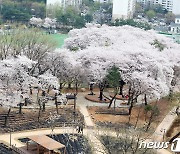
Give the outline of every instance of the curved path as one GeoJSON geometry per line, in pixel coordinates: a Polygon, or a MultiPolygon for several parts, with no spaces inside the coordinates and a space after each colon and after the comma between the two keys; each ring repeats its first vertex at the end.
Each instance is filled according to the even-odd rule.
{"type": "MultiPolygon", "coordinates": [[[[176,112],[175,114],[176,108],[175,106],[165,117],[161,123],[159,125],[151,137],[151,139],[146,141],[147,142],[155,141],[158,142],[163,142],[164,134],[165,133],[170,129],[174,121],[177,117],[176,112]]],[[[161,150],[157,150],[157,154],[172,154],[172,153],[165,149],[159,149],[161,150]]]]}
{"type": "MultiPolygon", "coordinates": [[[[67,127],[63,127],[65,128],[59,127],[61,128],[55,128],[53,132],[52,131],[51,129],[39,129],[27,131],[16,132],[11,134],[11,144],[17,147],[21,147],[26,145],[18,140],[20,138],[24,138],[30,136],[37,135],[41,135],[46,134],[44,135],[51,134],[57,134],[70,133],[77,134],[76,130],[75,128],[67,127]]],[[[103,135],[116,136],[116,133],[112,131],[106,131],[90,129],[84,129],[83,131],[83,135],[85,135],[89,140],[92,146],[93,150],[95,154],[105,154],[107,153],[104,146],[101,143],[98,138],[99,135],[103,135]]],[[[0,134],[0,141],[9,145],[10,145],[10,134],[8,133],[4,134],[0,134]]]]}
{"type": "MultiPolygon", "coordinates": [[[[153,140],[157,142],[158,141],[162,141],[164,136],[163,130],[167,131],[168,130],[169,130],[177,116],[175,113],[175,111],[176,107],[174,107],[165,117],[163,120],[159,125],[155,131],[152,135],[151,137],[151,141],[153,141],[153,140]]],[[[108,106],[108,102],[107,104],[104,103],[100,104],[102,103],[91,102],[85,99],[84,97],[85,96],[81,94],[78,98],[77,105],[79,106],[80,110],[80,112],[84,115],[85,123],[87,127],[94,127],[95,125],[92,120],[91,117],[88,112],[87,107],[88,106],[108,106]]],[[[157,150],[157,154],[173,154],[167,150],[163,149],[159,149],[161,150],[157,150]]],[[[120,104],[121,100],[117,100],[117,103],[115,104],[120,104]]],[[[104,146],[103,148],[100,149],[104,149],[104,146]]]]}
{"type": "MultiPolygon", "coordinates": [[[[108,104],[102,103],[91,102],[85,99],[84,96],[85,95],[89,93],[80,93],[79,95],[78,93],[77,106],[84,117],[86,128],[87,129],[84,129],[83,133],[89,140],[92,146],[93,152],[96,154],[106,154],[107,152],[106,148],[104,146],[100,141],[99,138],[98,140],[99,135],[107,135],[116,137],[115,136],[117,135],[116,132],[110,131],[105,131],[96,129],[96,127],[87,109],[87,106],[108,106],[108,104]]],[[[48,134],[52,134],[52,133],[51,129],[39,129],[35,130],[25,131],[12,133],[11,137],[11,141],[12,145],[14,145],[18,147],[21,147],[25,145],[19,141],[18,142],[18,138],[23,138],[34,135],[48,134]]],[[[174,113],[174,108],[164,119],[157,128],[151,138],[151,142],[154,138],[157,141],[162,141],[163,137],[163,132],[162,134],[161,130],[164,129],[168,130],[176,117],[174,113]]],[[[77,133],[75,129],[75,128],[66,127],[62,128],[55,128],[53,132],[53,134],[72,133],[77,133]]],[[[1,141],[7,144],[10,144],[10,134],[0,134],[0,141],[1,141]]],[[[157,154],[171,154],[169,151],[165,150],[157,150],[157,154]]],[[[149,141],[148,139],[147,142],[149,141]]]]}

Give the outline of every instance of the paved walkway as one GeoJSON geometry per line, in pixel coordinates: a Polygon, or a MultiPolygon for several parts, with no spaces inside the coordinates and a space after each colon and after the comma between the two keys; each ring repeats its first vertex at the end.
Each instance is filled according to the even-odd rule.
{"type": "MultiPolygon", "coordinates": [[[[96,130],[92,129],[84,129],[83,134],[84,135],[88,138],[92,146],[93,150],[95,154],[105,154],[107,153],[105,149],[105,148],[98,138],[99,135],[104,135],[115,136],[116,134],[115,132],[111,131],[96,130]]],[[[51,129],[39,129],[35,130],[25,131],[19,132],[15,132],[11,134],[11,144],[17,147],[21,147],[26,145],[18,140],[20,138],[25,138],[29,136],[37,135],[41,135],[46,134],[44,135],[51,134],[52,134],[52,133],[51,129]]],[[[61,128],[55,128],[53,132],[53,134],[54,134],[73,133],[77,134],[76,130],[77,129],[68,127],[64,128],[60,127],[61,128]]],[[[0,134],[0,142],[6,143],[6,144],[10,145],[10,134],[8,133],[4,134],[0,134]]]]}
{"type": "MultiPolygon", "coordinates": [[[[77,106],[79,107],[81,113],[83,114],[85,122],[86,128],[88,128],[88,129],[84,129],[83,133],[89,140],[92,146],[92,147],[94,154],[107,154],[106,149],[99,139],[99,137],[98,139],[100,133],[103,134],[103,131],[99,132],[101,131],[95,129],[95,124],[94,124],[88,111],[87,108],[88,105],[95,106],[101,106],[101,104],[88,101],[84,98],[84,94],[82,95],[78,96],[77,106]],[[90,127],[92,129],[89,129],[90,127]]],[[[49,134],[53,133],[52,132],[51,129],[37,129],[39,130],[27,131],[16,133],[12,133],[11,138],[11,143],[17,147],[21,147],[25,145],[17,140],[19,139],[17,138],[23,138],[34,135],[49,134]]],[[[53,134],[72,133],[76,133],[75,129],[73,128],[63,128],[65,129],[60,128],[56,128],[55,130],[54,128],[53,134]]],[[[4,135],[0,135],[0,140],[4,142],[5,143],[10,144],[10,134],[2,134],[4,135]]],[[[113,133],[111,132],[110,134],[112,135],[113,133]]],[[[107,105],[106,103],[105,105],[107,105]]]]}
{"type": "MultiPolygon", "coordinates": [[[[80,111],[84,116],[85,121],[86,129],[84,129],[84,135],[87,136],[87,137],[91,143],[93,150],[95,154],[107,154],[106,149],[103,144],[102,144],[98,138],[99,135],[107,135],[107,131],[105,132],[102,130],[97,130],[89,113],[87,109],[87,106],[108,106],[108,104],[102,103],[91,102],[85,99],[84,96],[85,95],[89,93],[82,93],[79,95],[78,93],[78,97],[77,106],[79,107],[80,111]]],[[[175,108],[173,108],[173,110],[168,114],[166,116],[159,126],[158,126],[156,130],[152,136],[152,140],[158,141],[162,141],[163,140],[164,130],[168,130],[171,126],[173,122],[176,117],[175,113],[174,115],[175,108]]],[[[12,138],[11,142],[18,147],[24,146],[25,145],[17,140],[17,139],[27,137],[33,135],[50,134],[52,133],[51,129],[38,129],[38,130],[18,132],[14,133],[12,133],[12,138]]],[[[54,130],[54,134],[71,133],[76,133],[75,129],[73,128],[57,128],[55,129],[54,130]]],[[[2,141],[5,143],[9,144],[10,142],[10,134],[0,134],[0,141],[2,141]]],[[[157,151],[158,154],[171,154],[169,151],[162,149],[157,151]]],[[[116,136],[116,133],[112,131],[109,131],[108,134],[110,136],[116,136]]]]}
{"type": "MultiPolygon", "coordinates": [[[[172,125],[174,121],[177,117],[177,115],[175,113],[176,107],[174,107],[165,117],[161,123],[159,125],[156,130],[151,137],[151,139],[150,140],[146,140],[146,142],[156,141],[157,142],[162,142],[164,137],[166,136],[163,136],[167,133],[165,132],[168,131],[172,125]]],[[[161,150],[157,150],[157,154],[172,154],[172,153],[165,149],[159,149],[161,150]]]]}
{"type": "MultiPolygon", "coordinates": [[[[173,121],[176,119],[177,115],[176,116],[175,111],[176,107],[174,107],[166,116],[157,128],[156,130],[153,134],[151,138],[151,141],[163,141],[164,133],[166,133],[167,129],[168,131],[172,125],[173,121]]],[[[86,106],[108,106],[108,104],[101,103],[103,104],[87,101],[89,100],[85,100],[84,95],[80,95],[78,98],[78,102],[79,102],[78,104],[80,108],[81,113],[83,114],[85,118],[85,122],[87,126],[90,125],[88,126],[92,126],[94,125],[90,116],[86,107],[86,106]],[[89,104],[90,102],[90,105],[89,104]]],[[[161,150],[157,150],[157,154],[173,154],[168,151],[164,149],[159,149],[161,150]]],[[[117,100],[117,104],[120,104],[121,100],[117,100]]],[[[104,147],[100,148],[103,149],[103,148],[104,147]]],[[[93,137],[92,138],[93,140],[93,137]]]]}
{"type": "Polygon", "coordinates": [[[96,128],[95,130],[95,125],[87,109],[88,104],[89,105],[93,106],[92,105],[96,106],[97,104],[97,106],[101,105],[101,104],[93,102],[91,102],[85,99],[84,96],[85,95],[82,95],[78,96],[77,106],[78,106],[80,111],[83,115],[84,116],[85,124],[87,128],[92,128],[92,129],[88,131],[87,136],[92,145],[93,151],[96,154],[107,154],[106,149],[99,139],[99,135],[95,135],[97,134],[96,128]]]}
{"type": "Polygon", "coordinates": [[[83,114],[85,122],[86,127],[88,127],[93,128],[95,125],[92,120],[90,115],[89,114],[88,109],[87,111],[87,107],[82,105],[83,106],[79,106],[80,112],[83,114]]]}
{"type": "Polygon", "coordinates": [[[154,139],[156,141],[163,141],[163,138],[167,130],[168,131],[172,125],[174,121],[177,117],[177,115],[175,113],[176,107],[174,107],[165,117],[161,123],[159,125],[154,133],[153,132],[152,139],[154,139]]]}

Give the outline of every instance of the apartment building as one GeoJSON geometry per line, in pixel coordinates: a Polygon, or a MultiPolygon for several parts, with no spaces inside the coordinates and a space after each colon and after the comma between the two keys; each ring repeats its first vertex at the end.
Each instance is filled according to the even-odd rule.
{"type": "Polygon", "coordinates": [[[171,12],[172,12],[173,6],[173,0],[152,0],[152,4],[155,4],[153,5],[158,4],[162,5],[162,7],[166,9],[171,12]]]}
{"type": "Polygon", "coordinates": [[[136,1],[145,6],[148,4],[152,5],[156,5],[157,4],[162,5],[162,7],[175,14],[175,15],[179,15],[180,13],[180,0],[138,0],[136,1]]]}
{"type": "Polygon", "coordinates": [[[176,15],[180,15],[180,0],[173,0],[173,5],[172,12],[176,15]]]}
{"type": "Polygon", "coordinates": [[[136,0],[137,2],[145,5],[152,0],[136,0]]]}
{"type": "Polygon", "coordinates": [[[113,11],[112,18],[113,20],[118,19],[128,19],[133,18],[133,16],[135,9],[135,2],[137,1],[133,0],[113,0],[113,11]]]}
{"type": "Polygon", "coordinates": [[[50,6],[55,5],[59,6],[58,5],[65,8],[66,7],[70,5],[73,6],[78,7],[82,4],[82,0],[47,0],[46,3],[47,7],[50,6]]]}
{"type": "Polygon", "coordinates": [[[110,3],[114,0],[93,0],[100,3],[110,3]]]}

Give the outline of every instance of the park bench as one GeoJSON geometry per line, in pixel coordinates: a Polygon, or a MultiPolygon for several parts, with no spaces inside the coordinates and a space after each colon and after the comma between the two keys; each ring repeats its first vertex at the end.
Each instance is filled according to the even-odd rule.
{"type": "Polygon", "coordinates": [[[77,98],[75,94],[66,94],[66,98],[69,100],[70,99],[76,99],[77,98]]]}

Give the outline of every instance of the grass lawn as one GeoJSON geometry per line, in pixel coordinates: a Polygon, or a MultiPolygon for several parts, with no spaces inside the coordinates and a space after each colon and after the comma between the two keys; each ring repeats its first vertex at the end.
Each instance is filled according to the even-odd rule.
{"type": "Polygon", "coordinates": [[[57,48],[61,48],[63,46],[64,42],[64,41],[68,36],[68,34],[53,34],[49,35],[50,37],[50,39],[54,39],[57,43],[57,48]]]}

